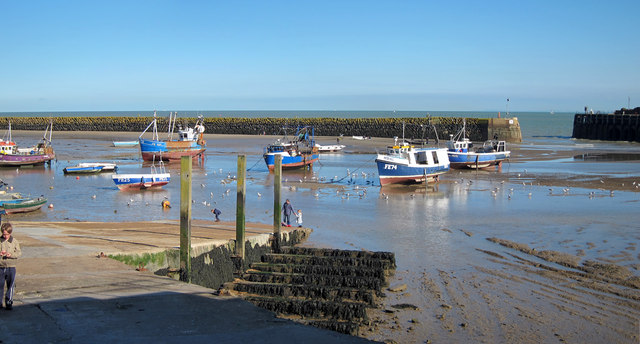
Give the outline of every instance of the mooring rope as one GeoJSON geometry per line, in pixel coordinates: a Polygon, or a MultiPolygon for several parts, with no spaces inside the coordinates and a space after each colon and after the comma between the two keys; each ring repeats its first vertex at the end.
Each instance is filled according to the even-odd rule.
{"type": "Polygon", "coordinates": [[[256,165],[262,161],[262,157],[260,156],[259,156],[257,161],[248,169],[247,170],[247,171],[251,171],[256,165]]]}

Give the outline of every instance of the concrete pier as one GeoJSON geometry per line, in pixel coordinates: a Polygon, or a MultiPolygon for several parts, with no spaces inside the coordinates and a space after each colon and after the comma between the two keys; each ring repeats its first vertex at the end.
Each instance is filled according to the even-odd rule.
{"type": "Polygon", "coordinates": [[[575,114],[572,137],[579,139],[601,140],[612,141],[623,141],[640,142],[640,115],[636,114],[617,114],[575,114]]]}

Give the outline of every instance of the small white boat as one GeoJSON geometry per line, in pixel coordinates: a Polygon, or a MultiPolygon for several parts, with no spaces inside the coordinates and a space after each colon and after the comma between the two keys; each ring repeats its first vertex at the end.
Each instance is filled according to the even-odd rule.
{"type": "Polygon", "coordinates": [[[131,147],[136,146],[138,145],[138,141],[113,141],[113,146],[116,147],[131,147]]]}
{"type": "Polygon", "coordinates": [[[347,146],[338,144],[334,145],[325,145],[315,144],[315,147],[319,149],[317,150],[321,153],[334,152],[338,152],[343,150],[343,149],[347,146]]]}
{"type": "Polygon", "coordinates": [[[129,174],[113,174],[112,179],[116,185],[121,190],[137,189],[144,190],[142,189],[159,188],[170,182],[170,173],[164,172],[164,167],[161,163],[160,167],[160,171],[157,171],[155,165],[151,166],[151,173],[129,174]]]}
{"type": "Polygon", "coordinates": [[[113,171],[117,170],[117,165],[114,163],[91,162],[89,163],[80,163],[74,166],[70,166],[63,169],[64,174],[77,173],[97,173],[102,172],[113,171]]]}

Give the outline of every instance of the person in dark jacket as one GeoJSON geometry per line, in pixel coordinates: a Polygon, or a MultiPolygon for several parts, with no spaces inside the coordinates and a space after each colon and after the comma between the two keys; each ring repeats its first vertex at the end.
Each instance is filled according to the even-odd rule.
{"type": "Polygon", "coordinates": [[[221,213],[222,212],[218,209],[216,208],[210,211],[214,214],[215,218],[215,221],[218,222],[220,221],[219,216],[221,213]]]}
{"type": "Polygon", "coordinates": [[[290,216],[295,212],[291,204],[289,199],[287,199],[283,205],[284,220],[283,221],[282,225],[284,226],[291,227],[290,222],[290,216]]]}
{"type": "Polygon", "coordinates": [[[1,309],[3,296],[4,296],[5,304],[7,311],[12,309],[15,285],[16,267],[16,261],[21,255],[21,250],[19,242],[12,235],[12,225],[6,222],[1,225],[2,236],[0,236],[0,307],[1,309]],[[5,282],[6,282],[7,288],[6,295],[3,295],[4,293],[5,282]]]}

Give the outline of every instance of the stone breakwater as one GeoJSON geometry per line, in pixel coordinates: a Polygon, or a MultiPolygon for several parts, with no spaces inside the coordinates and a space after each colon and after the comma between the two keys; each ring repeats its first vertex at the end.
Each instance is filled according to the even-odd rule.
{"type": "MultiPolygon", "coordinates": [[[[408,139],[435,139],[446,140],[458,131],[462,124],[462,118],[452,117],[408,118],[249,118],[204,118],[205,133],[212,134],[283,135],[282,127],[292,128],[286,133],[293,134],[296,126],[314,126],[316,136],[329,136],[402,137],[404,123],[404,136],[408,139]]],[[[10,121],[14,130],[44,130],[49,121],[53,120],[54,131],[117,131],[142,132],[151,121],[150,117],[6,117],[0,119],[0,127],[6,128],[10,121]]],[[[473,141],[482,141],[496,137],[513,142],[520,142],[522,137],[517,119],[493,119],[466,118],[467,135],[473,141]]],[[[165,133],[168,128],[168,120],[163,118],[158,121],[158,130],[165,133]]],[[[178,118],[178,124],[195,124],[195,118],[178,118]]]]}

